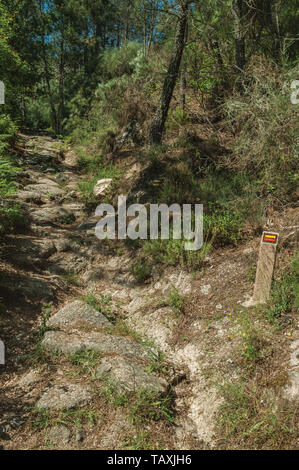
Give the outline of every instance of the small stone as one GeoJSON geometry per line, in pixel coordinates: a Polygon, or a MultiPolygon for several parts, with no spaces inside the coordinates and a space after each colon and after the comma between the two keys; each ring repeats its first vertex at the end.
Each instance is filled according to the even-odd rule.
{"type": "Polygon", "coordinates": [[[289,374],[289,385],[286,386],[283,392],[283,397],[288,400],[297,402],[298,400],[299,402],[299,368],[292,370],[289,374]]]}
{"type": "Polygon", "coordinates": [[[248,255],[252,254],[254,252],[253,248],[249,247],[250,248],[247,248],[243,250],[243,254],[248,255]]]}
{"type": "Polygon", "coordinates": [[[104,179],[102,179],[97,182],[95,186],[93,191],[94,193],[94,195],[98,196],[104,194],[111,184],[113,180],[114,179],[108,178],[104,179]]]}
{"type": "Polygon", "coordinates": [[[49,430],[48,437],[49,441],[53,444],[57,445],[58,444],[68,444],[71,438],[71,433],[70,431],[66,426],[62,425],[58,425],[53,427],[49,430]]]}
{"type": "Polygon", "coordinates": [[[27,387],[39,381],[40,379],[39,373],[36,371],[32,370],[21,378],[19,382],[19,383],[21,386],[22,387],[27,387]]]}
{"type": "Polygon", "coordinates": [[[85,435],[83,430],[82,429],[78,429],[77,431],[76,429],[75,438],[76,442],[83,442],[85,435]]]}
{"type": "Polygon", "coordinates": [[[66,251],[70,250],[71,246],[70,241],[67,239],[59,239],[53,241],[55,247],[58,253],[66,252],[66,251]]]}
{"type": "Polygon", "coordinates": [[[211,289],[211,285],[203,285],[201,288],[201,293],[205,295],[208,295],[209,294],[211,289]]]}

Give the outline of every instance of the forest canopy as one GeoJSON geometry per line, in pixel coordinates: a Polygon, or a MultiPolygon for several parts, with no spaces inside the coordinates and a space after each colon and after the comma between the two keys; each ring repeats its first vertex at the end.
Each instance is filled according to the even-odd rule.
{"type": "MultiPolygon", "coordinates": [[[[167,72],[171,58],[179,41],[183,41],[173,77],[176,82],[179,69],[183,72],[182,82],[193,89],[197,96],[211,95],[215,102],[237,84],[241,87],[245,71],[258,54],[270,62],[283,66],[294,64],[298,47],[297,27],[298,21],[298,10],[293,0],[207,0],[203,1],[171,0],[0,0],[0,79],[5,82],[7,93],[5,111],[22,127],[51,130],[55,134],[69,133],[74,130],[77,118],[87,117],[94,104],[105,107],[105,101],[116,87],[118,94],[127,93],[131,100],[142,86],[146,96],[150,92],[151,104],[147,112],[153,113],[167,72]],[[178,27],[183,15],[185,15],[181,30],[184,37],[178,38],[178,27]]],[[[111,102],[111,114],[117,114],[117,106],[111,102]]]]}

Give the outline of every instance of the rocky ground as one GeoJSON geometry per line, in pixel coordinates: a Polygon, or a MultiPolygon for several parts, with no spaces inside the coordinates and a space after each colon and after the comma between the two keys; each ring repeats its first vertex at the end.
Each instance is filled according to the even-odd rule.
{"type": "MultiPolygon", "coordinates": [[[[82,178],[71,150],[62,153],[62,143],[43,136],[20,136],[19,143],[21,172],[17,200],[28,215],[30,226],[25,233],[6,237],[0,251],[0,295],[6,310],[0,315],[1,336],[6,348],[6,366],[0,366],[1,393],[0,402],[0,439],[3,449],[84,448],[96,449],[147,448],[206,449],[228,447],[217,431],[217,417],[224,399],[219,390],[224,383],[237,381],[242,374],[244,342],[244,308],[241,304],[252,291],[254,282],[249,270],[256,262],[260,237],[252,237],[241,246],[211,252],[199,276],[174,267],[166,269],[155,265],[150,282],[138,285],[129,271],[135,253],[128,247],[118,248],[95,238],[94,228],[97,220],[80,199],[77,185],[82,178]],[[183,300],[183,306],[178,312],[169,300],[174,287],[183,300]],[[149,396],[160,397],[158,408],[148,401],[149,396]],[[152,419],[144,417],[144,409],[150,410],[152,419]],[[99,306],[94,299],[101,299],[99,306]],[[165,419],[157,419],[162,414],[165,419]]],[[[299,340],[298,319],[286,319],[286,328],[279,332],[268,331],[265,335],[265,362],[259,365],[261,375],[269,373],[267,393],[274,397],[276,407],[285,402],[296,404],[299,396],[299,340]],[[275,379],[285,374],[285,379],[277,388],[275,379]]],[[[282,242],[278,257],[278,267],[282,265],[292,246],[298,221],[298,211],[290,209],[268,220],[268,228],[274,228],[282,233],[282,242]]],[[[143,166],[134,160],[128,161],[123,180],[126,189],[141,171],[143,166]]],[[[100,199],[109,185],[108,181],[97,184],[97,193],[100,199]]],[[[254,315],[253,320],[257,327],[263,328],[263,322],[254,315]]]]}

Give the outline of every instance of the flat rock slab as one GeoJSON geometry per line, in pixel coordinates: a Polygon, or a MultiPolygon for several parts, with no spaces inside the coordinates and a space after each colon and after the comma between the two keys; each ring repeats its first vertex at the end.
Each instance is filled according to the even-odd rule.
{"type": "Polygon", "coordinates": [[[42,409],[53,409],[60,410],[64,409],[67,410],[81,406],[86,406],[91,402],[92,398],[92,394],[89,388],[82,386],[78,384],[72,384],[64,386],[58,385],[52,387],[45,391],[40,399],[37,404],[37,408],[42,409]]]}
{"type": "Polygon", "coordinates": [[[46,180],[48,181],[40,184],[31,184],[24,187],[24,191],[27,191],[40,194],[42,196],[46,196],[51,195],[57,197],[61,197],[64,193],[64,192],[58,185],[58,184],[50,180],[46,180]]]}
{"type": "Polygon", "coordinates": [[[166,380],[155,375],[155,374],[148,372],[142,367],[131,360],[117,357],[107,357],[102,360],[100,367],[96,371],[96,377],[108,378],[114,385],[120,393],[125,392],[136,392],[141,389],[155,392],[159,394],[165,394],[168,389],[168,384],[166,380]]]}
{"type": "Polygon", "coordinates": [[[61,352],[65,354],[72,354],[79,351],[90,350],[94,350],[106,354],[112,354],[125,355],[142,358],[149,358],[149,350],[147,350],[140,345],[125,337],[99,333],[97,332],[74,334],[61,331],[50,331],[46,333],[42,342],[43,346],[48,350],[61,352]]]}
{"type": "Polygon", "coordinates": [[[92,307],[88,304],[79,300],[67,305],[60,310],[53,316],[50,319],[48,323],[49,325],[62,326],[74,326],[83,325],[99,327],[104,326],[112,326],[112,325],[103,314],[99,312],[92,307]]]}
{"type": "Polygon", "coordinates": [[[35,239],[22,238],[13,240],[9,248],[7,249],[6,256],[14,259],[16,263],[23,265],[31,265],[33,264],[40,265],[47,259],[55,253],[56,253],[56,248],[51,240],[35,239]]]}
{"type": "Polygon", "coordinates": [[[41,195],[40,193],[36,191],[31,191],[27,190],[25,191],[19,191],[17,195],[18,199],[25,202],[30,202],[37,203],[37,204],[41,202],[41,195]]]}
{"type": "Polygon", "coordinates": [[[56,208],[58,207],[44,207],[44,208],[33,210],[30,214],[31,218],[35,224],[44,224],[58,222],[66,224],[74,222],[75,218],[74,214],[70,211],[67,210],[62,207],[56,208]]]}
{"type": "Polygon", "coordinates": [[[88,263],[87,258],[76,254],[67,253],[63,257],[60,253],[51,258],[51,262],[49,262],[48,267],[48,271],[52,273],[57,274],[73,273],[78,274],[83,271],[86,267],[88,263]]]}

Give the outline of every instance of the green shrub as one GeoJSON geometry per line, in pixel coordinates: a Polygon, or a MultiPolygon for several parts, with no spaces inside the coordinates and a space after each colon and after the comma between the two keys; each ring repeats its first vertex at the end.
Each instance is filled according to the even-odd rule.
{"type": "Polygon", "coordinates": [[[173,406],[171,394],[165,397],[158,396],[160,395],[156,393],[143,390],[139,390],[136,395],[134,402],[131,403],[129,411],[130,411],[129,415],[131,422],[135,425],[145,424],[154,421],[166,420],[172,423],[174,422],[172,404],[173,406]]]}
{"type": "Polygon", "coordinates": [[[10,232],[17,231],[22,231],[28,227],[29,221],[27,217],[22,210],[18,204],[14,203],[4,203],[0,208],[0,235],[6,234],[10,232]]]}
{"type": "Polygon", "coordinates": [[[151,273],[151,268],[147,261],[145,260],[139,260],[130,267],[130,271],[133,276],[138,283],[142,283],[144,282],[150,277],[151,273]]]}
{"type": "Polygon", "coordinates": [[[14,167],[8,158],[4,159],[5,158],[0,156],[0,197],[4,198],[11,195],[15,193],[16,190],[15,181],[18,171],[18,169],[14,167]]]}
{"type": "Polygon", "coordinates": [[[108,178],[112,178],[116,182],[121,177],[122,171],[117,167],[111,164],[104,166],[102,166],[94,161],[91,160],[86,167],[87,176],[85,180],[81,181],[78,185],[81,194],[81,198],[83,202],[88,203],[95,203],[98,201],[98,197],[94,195],[93,191],[97,181],[103,179],[108,178]]]}
{"type": "Polygon", "coordinates": [[[225,441],[226,445],[230,448],[262,449],[275,449],[288,448],[296,439],[296,417],[297,411],[294,405],[294,408],[277,409],[277,405],[263,382],[262,385],[252,384],[242,380],[241,382],[229,383],[219,386],[223,400],[217,418],[217,429],[219,437],[225,441]]]}
{"type": "Polygon", "coordinates": [[[101,295],[103,294],[96,295],[92,293],[89,293],[84,296],[82,300],[89,304],[91,306],[96,310],[100,312],[107,317],[110,321],[114,321],[116,316],[111,313],[111,300],[112,300],[111,296],[107,295],[101,295]]]}
{"type": "Polygon", "coordinates": [[[298,181],[298,137],[296,133],[297,125],[297,109],[290,101],[290,83],[298,74],[297,67],[286,71],[261,58],[251,63],[247,71],[245,92],[242,96],[238,95],[227,99],[223,108],[226,115],[228,125],[235,136],[232,142],[232,154],[224,164],[235,171],[246,172],[252,175],[259,185],[261,193],[271,202],[279,200],[283,202],[289,202],[295,198],[296,188],[298,181]]]}
{"type": "Polygon", "coordinates": [[[238,241],[242,240],[242,225],[243,219],[240,213],[236,212],[233,212],[229,210],[222,211],[217,211],[211,215],[204,215],[204,231],[212,237],[214,245],[221,245],[232,244],[236,245],[238,241]]]}
{"type": "Polygon", "coordinates": [[[169,112],[168,118],[167,120],[166,127],[168,131],[172,132],[181,128],[187,125],[190,121],[188,116],[185,112],[181,107],[176,107],[175,109],[171,109],[169,112]]]}
{"type": "Polygon", "coordinates": [[[183,300],[178,290],[174,285],[169,295],[169,304],[175,313],[179,315],[183,313],[183,300]]]}
{"type": "Polygon", "coordinates": [[[9,116],[5,115],[0,115],[0,156],[1,154],[1,145],[14,137],[17,131],[17,127],[13,122],[9,116]]]}
{"type": "Polygon", "coordinates": [[[146,241],[143,247],[143,251],[144,255],[152,258],[156,262],[168,266],[174,266],[179,265],[191,271],[199,270],[202,266],[205,258],[208,254],[211,248],[211,242],[205,242],[202,248],[197,251],[189,251],[185,250],[185,240],[158,240],[146,241]]]}

